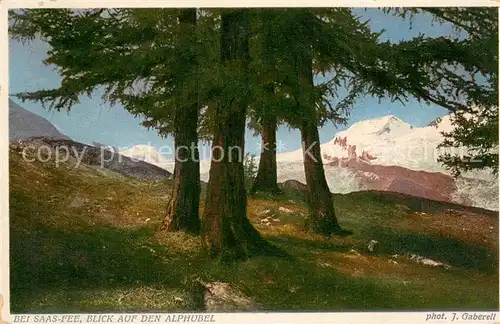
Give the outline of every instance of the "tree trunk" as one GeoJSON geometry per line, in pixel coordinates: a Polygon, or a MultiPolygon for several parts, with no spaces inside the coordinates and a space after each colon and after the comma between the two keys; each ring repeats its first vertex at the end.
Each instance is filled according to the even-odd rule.
{"type": "Polygon", "coordinates": [[[301,119],[300,124],[303,152],[303,160],[307,189],[309,218],[307,226],[314,232],[327,236],[334,234],[346,234],[350,233],[341,229],[335,214],[332,196],[326,180],[320,146],[318,127],[318,120],[316,112],[313,90],[314,90],[311,48],[304,47],[302,55],[298,57],[296,64],[299,79],[302,91],[307,91],[306,95],[301,97],[307,101],[300,104],[300,110],[305,113],[301,119]]]}
{"type": "MultiPolygon", "coordinates": [[[[246,216],[246,208],[247,202],[245,189],[243,160],[244,152],[244,136],[246,124],[246,102],[239,95],[231,98],[226,98],[216,107],[215,118],[216,122],[212,147],[212,158],[202,225],[203,246],[208,250],[212,257],[219,257],[224,260],[230,260],[246,258],[251,255],[261,252],[268,246],[257,231],[251,224],[246,216]]],[[[221,38],[221,54],[222,64],[231,63],[233,76],[245,76],[247,72],[247,66],[249,58],[248,27],[248,19],[246,10],[237,10],[222,15],[221,38]]]]}
{"type": "Polygon", "coordinates": [[[267,192],[276,194],[281,192],[277,183],[277,172],[276,149],[276,138],[277,120],[276,116],[268,116],[262,121],[261,128],[262,146],[257,175],[252,186],[251,193],[263,192],[267,192]]]}
{"type": "Polygon", "coordinates": [[[199,204],[200,196],[200,176],[199,155],[197,145],[198,138],[197,133],[197,126],[198,110],[196,106],[191,109],[181,110],[181,116],[177,120],[175,139],[176,157],[173,177],[174,183],[171,197],[167,207],[167,211],[163,223],[163,229],[169,231],[175,231],[182,230],[196,234],[200,232],[199,204]]]}
{"type": "MultiPolygon", "coordinates": [[[[199,106],[197,102],[193,102],[189,98],[196,95],[197,91],[196,83],[185,84],[179,83],[180,94],[179,103],[175,117],[175,129],[174,133],[175,149],[175,162],[173,178],[174,182],[172,194],[169,202],[167,206],[167,211],[161,228],[168,231],[177,231],[182,230],[199,235],[201,224],[199,216],[200,181],[199,153],[197,148],[198,140],[198,136],[197,129],[199,106]],[[187,107],[182,104],[187,102],[192,102],[187,107]]],[[[196,9],[182,9],[179,19],[181,26],[181,32],[189,32],[196,21],[196,9]]]]}
{"type": "Polygon", "coordinates": [[[309,216],[308,227],[314,232],[328,236],[336,233],[339,234],[343,232],[337,220],[334,209],[332,196],[326,180],[321,154],[318,129],[315,122],[313,120],[303,122],[300,129],[302,138],[304,157],[303,155],[306,183],[308,190],[308,204],[309,216]]]}

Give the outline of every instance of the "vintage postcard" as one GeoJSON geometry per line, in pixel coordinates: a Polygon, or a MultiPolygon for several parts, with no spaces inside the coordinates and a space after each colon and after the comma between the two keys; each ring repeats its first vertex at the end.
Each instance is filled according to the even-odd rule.
{"type": "Polygon", "coordinates": [[[498,9],[494,2],[475,3],[473,7],[458,3],[369,4],[341,3],[194,3],[91,1],[4,1],[1,5],[1,130],[0,323],[348,323],[500,323],[499,310],[498,68],[498,9]]]}

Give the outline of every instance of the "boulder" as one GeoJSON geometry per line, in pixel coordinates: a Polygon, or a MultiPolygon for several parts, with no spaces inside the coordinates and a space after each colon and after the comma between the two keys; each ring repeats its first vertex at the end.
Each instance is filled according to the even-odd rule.
{"type": "Polygon", "coordinates": [[[254,301],[239,290],[233,287],[231,284],[223,282],[212,282],[206,283],[201,280],[196,280],[204,289],[203,295],[205,311],[210,312],[246,311],[256,310],[257,306],[254,301]]]}
{"type": "Polygon", "coordinates": [[[288,190],[292,190],[307,191],[307,185],[296,180],[287,180],[281,184],[282,188],[284,191],[288,190]]]}
{"type": "Polygon", "coordinates": [[[368,245],[368,249],[370,252],[374,252],[376,249],[378,245],[378,241],[374,240],[371,240],[368,245]]]}

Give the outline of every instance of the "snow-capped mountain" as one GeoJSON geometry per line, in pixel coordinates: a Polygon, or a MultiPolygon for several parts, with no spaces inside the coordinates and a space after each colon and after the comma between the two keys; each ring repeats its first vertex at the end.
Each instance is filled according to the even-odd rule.
{"type": "MultiPolygon", "coordinates": [[[[491,209],[498,210],[498,178],[486,170],[469,172],[457,179],[452,178],[449,173],[437,159],[443,151],[437,147],[443,140],[442,131],[447,132],[453,129],[450,115],[441,117],[427,127],[415,127],[394,116],[390,115],[379,118],[361,121],[338,133],[328,142],[320,145],[328,183],[332,192],[343,193],[367,189],[395,191],[434,199],[454,202],[491,209]]],[[[294,179],[305,182],[302,160],[302,150],[277,155],[279,181],[294,179]]]]}
{"type": "Polygon", "coordinates": [[[149,145],[135,145],[133,147],[119,151],[120,154],[131,158],[137,160],[139,160],[155,165],[172,172],[174,167],[174,162],[168,159],[154,147],[149,145]]]}
{"type": "Polygon", "coordinates": [[[48,121],[42,117],[27,110],[9,99],[9,141],[25,140],[31,137],[44,137],[56,139],[64,139],[69,140],[70,138],[58,131],[56,127],[48,121]]]}
{"type": "MultiPolygon", "coordinates": [[[[436,147],[444,140],[440,132],[452,130],[450,116],[441,117],[427,127],[415,127],[391,115],[383,117],[357,122],[347,129],[338,133],[328,142],[321,145],[327,180],[331,191],[335,193],[345,193],[363,190],[376,190],[391,191],[433,199],[498,210],[498,178],[486,170],[467,173],[457,179],[453,178],[449,173],[437,160],[441,152],[436,147]]],[[[277,154],[278,170],[278,181],[295,180],[305,182],[302,149],[292,152],[277,154]]],[[[156,165],[173,173],[174,163],[150,145],[137,145],[132,148],[120,151],[120,154],[156,165]]],[[[209,181],[210,160],[201,160],[200,165],[200,177],[202,181],[209,181]]]]}
{"type": "MultiPolygon", "coordinates": [[[[130,148],[118,151],[123,155],[131,158],[135,160],[139,160],[155,165],[173,173],[174,169],[175,162],[168,159],[154,147],[150,145],[140,144],[142,145],[136,145],[130,148]]],[[[200,176],[202,181],[208,181],[208,177],[210,168],[210,160],[200,160],[200,176]]]]}
{"type": "MultiPolygon", "coordinates": [[[[361,121],[354,124],[346,130],[337,133],[330,142],[320,145],[325,164],[336,158],[347,158],[351,155],[363,156],[363,152],[373,157],[372,164],[389,165],[396,165],[415,170],[420,170],[432,172],[446,172],[445,168],[436,161],[441,152],[436,148],[443,140],[441,131],[450,131],[452,127],[449,116],[444,116],[436,126],[414,127],[394,116],[390,115],[379,118],[361,121]]],[[[302,149],[294,152],[279,154],[278,161],[302,161],[302,149]]]]}

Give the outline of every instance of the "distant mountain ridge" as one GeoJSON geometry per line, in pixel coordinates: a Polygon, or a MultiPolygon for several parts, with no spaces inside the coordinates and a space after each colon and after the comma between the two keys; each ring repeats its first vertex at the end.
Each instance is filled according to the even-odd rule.
{"type": "Polygon", "coordinates": [[[64,148],[63,155],[67,152],[74,159],[82,158],[81,162],[89,166],[101,167],[113,171],[122,175],[145,179],[162,179],[172,177],[170,172],[146,161],[139,161],[129,157],[120,154],[114,149],[109,148],[104,145],[97,142],[88,145],[74,141],[67,136],[58,131],[57,128],[45,119],[25,109],[9,99],[9,140],[13,146],[18,146],[22,148],[26,145],[41,146],[49,147],[53,152],[64,148]]]}
{"type": "MultiPolygon", "coordinates": [[[[442,132],[448,132],[453,129],[450,115],[437,118],[427,126],[421,127],[412,126],[394,115],[359,121],[343,131],[336,133],[330,141],[321,145],[326,177],[332,193],[345,193],[367,190],[392,191],[436,200],[452,202],[466,205],[498,210],[498,179],[486,170],[469,172],[456,179],[436,160],[440,153],[437,147],[443,140],[442,132]]],[[[170,177],[175,164],[151,145],[138,145],[119,151],[110,148],[98,142],[87,145],[72,141],[47,120],[23,108],[9,99],[9,141],[41,139],[46,144],[53,146],[64,144],[76,148],[80,151],[85,148],[92,158],[84,163],[95,165],[102,154],[106,155],[113,151],[118,154],[103,167],[122,174],[143,178],[159,178],[170,177]]],[[[277,154],[278,170],[278,181],[295,180],[305,182],[302,150],[277,154]]],[[[209,178],[210,160],[201,160],[200,165],[200,179],[206,182],[209,178]]]]}
{"type": "MultiPolygon", "coordinates": [[[[453,129],[450,115],[438,118],[429,126],[421,127],[413,126],[392,115],[382,117],[360,121],[343,131],[336,133],[330,141],[321,145],[326,177],[331,191],[335,193],[347,193],[366,190],[391,191],[436,200],[456,203],[490,209],[498,211],[498,179],[486,170],[466,174],[455,180],[437,160],[440,153],[437,147],[443,140],[441,132],[448,132],[453,129]]],[[[303,153],[301,149],[296,151],[277,154],[278,181],[297,180],[305,183],[303,164],[303,153]]],[[[120,154],[155,165],[172,172],[174,168],[174,161],[169,160],[155,148],[149,145],[137,145],[119,152],[120,154]]],[[[209,181],[210,160],[200,160],[200,177],[202,181],[209,181]]]]}
{"type": "Polygon", "coordinates": [[[62,161],[68,154],[75,167],[81,167],[77,162],[81,162],[82,164],[100,169],[107,169],[122,175],[143,179],[166,179],[171,178],[172,174],[168,171],[157,166],[143,161],[138,161],[129,157],[120,154],[116,150],[103,147],[98,147],[64,139],[57,139],[45,137],[32,137],[27,140],[18,141],[11,143],[11,147],[16,147],[21,150],[29,146],[33,149],[43,146],[52,150],[48,157],[56,157],[55,151],[59,151],[62,161]]]}
{"type": "MultiPolygon", "coordinates": [[[[447,173],[446,168],[436,161],[440,153],[437,147],[443,140],[442,131],[449,131],[453,128],[449,115],[436,119],[432,126],[419,127],[413,126],[394,116],[390,115],[378,118],[365,120],[355,123],[345,130],[336,133],[330,141],[321,145],[324,163],[329,163],[331,158],[347,158],[353,154],[357,156],[362,156],[364,152],[374,158],[371,164],[394,165],[416,170],[447,173]]],[[[297,151],[278,154],[278,161],[302,161],[302,149],[297,151]]]]}
{"type": "Polygon", "coordinates": [[[174,165],[174,161],[169,160],[155,148],[149,145],[142,144],[140,145],[136,145],[127,149],[120,150],[119,153],[132,159],[142,161],[159,167],[173,172],[174,165]]]}
{"type": "Polygon", "coordinates": [[[55,139],[71,140],[68,136],[58,131],[56,127],[44,118],[25,109],[10,99],[9,100],[9,141],[25,140],[34,137],[45,137],[55,139]]]}
{"type": "MultiPolygon", "coordinates": [[[[370,190],[392,191],[436,200],[453,202],[490,209],[498,210],[498,178],[487,170],[467,172],[457,179],[453,178],[443,165],[436,160],[443,151],[437,147],[444,139],[441,132],[450,132],[453,128],[450,114],[436,119],[427,126],[423,127],[413,126],[394,116],[390,115],[362,121],[353,124],[348,129],[336,133],[330,141],[321,145],[322,156],[326,175],[331,191],[337,193],[347,193],[355,191],[370,190]]],[[[278,170],[278,181],[293,180],[305,181],[303,166],[303,153],[301,149],[293,152],[277,154],[278,170]]]]}

